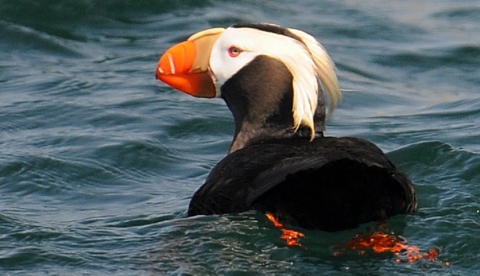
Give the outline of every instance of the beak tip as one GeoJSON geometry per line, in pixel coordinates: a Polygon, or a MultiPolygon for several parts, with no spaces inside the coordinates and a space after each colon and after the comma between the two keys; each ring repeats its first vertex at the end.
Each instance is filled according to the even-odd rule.
{"type": "Polygon", "coordinates": [[[168,75],[169,74],[165,72],[165,71],[160,64],[159,64],[156,71],[155,76],[156,79],[158,80],[162,80],[162,76],[168,75]]]}

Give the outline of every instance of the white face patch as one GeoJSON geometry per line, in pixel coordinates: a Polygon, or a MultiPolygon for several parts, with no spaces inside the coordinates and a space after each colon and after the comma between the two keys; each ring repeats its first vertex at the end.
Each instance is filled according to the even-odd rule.
{"type": "Polygon", "coordinates": [[[227,28],[217,41],[212,50],[210,58],[210,69],[215,76],[214,82],[217,89],[217,95],[220,96],[219,90],[222,85],[242,68],[252,61],[258,55],[262,54],[261,47],[258,50],[258,45],[253,41],[251,36],[247,33],[257,33],[257,31],[253,29],[245,29],[227,28]],[[233,46],[243,51],[239,55],[232,57],[229,53],[229,49],[233,46]]]}
{"type": "MultiPolygon", "coordinates": [[[[298,129],[302,124],[312,129],[312,138],[314,135],[314,124],[313,119],[318,103],[318,94],[319,74],[326,73],[317,67],[317,61],[318,53],[311,52],[311,47],[323,52],[320,55],[325,56],[336,81],[336,77],[333,71],[334,66],[333,64],[321,45],[312,37],[313,41],[319,46],[315,48],[311,45],[312,41],[304,41],[307,35],[302,32],[296,30],[295,34],[305,35],[300,37],[304,43],[290,37],[282,35],[251,28],[237,28],[231,27],[226,29],[216,42],[212,50],[209,63],[213,78],[217,91],[217,96],[220,97],[220,89],[223,84],[256,57],[260,55],[265,55],[280,60],[289,70],[293,77],[293,91],[294,89],[292,112],[293,110],[294,130],[298,129]],[[242,52],[233,54],[228,51],[233,47],[242,52]]],[[[336,82],[336,87],[339,92],[338,85],[336,82]]]]}
{"type": "Polygon", "coordinates": [[[210,67],[217,79],[217,86],[220,87],[230,78],[242,68],[244,67],[259,55],[266,55],[283,61],[286,65],[298,62],[303,63],[298,67],[310,68],[311,72],[304,72],[312,77],[309,83],[315,86],[316,82],[313,68],[314,64],[309,54],[302,43],[292,38],[282,35],[250,28],[227,28],[217,41],[213,47],[210,59],[210,67]],[[232,57],[229,53],[229,49],[233,46],[243,51],[238,56],[232,57]]]}

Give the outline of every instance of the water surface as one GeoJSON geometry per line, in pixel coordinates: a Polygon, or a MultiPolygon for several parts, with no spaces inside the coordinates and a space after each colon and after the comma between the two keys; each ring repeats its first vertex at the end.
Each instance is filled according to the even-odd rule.
{"type": "Polygon", "coordinates": [[[415,275],[473,275],[479,272],[480,241],[478,237],[480,222],[480,40],[480,5],[478,1],[342,1],[167,1],[68,1],[0,1],[0,268],[1,275],[283,275],[404,274],[415,275]],[[332,246],[345,242],[364,228],[335,233],[306,230],[302,248],[290,248],[279,238],[281,233],[260,214],[252,213],[186,218],[185,212],[191,197],[217,162],[226,154],[232,137],[233,127],[231,115],[221,100],[196,99],[177,92],[153,79],[156,65],[162,51],[199,30],[245,22],[270,22],[307,31],[320,40],[335,61],[344,98],[327,125],[327,135],[364,137],[378,144],[416,182],[420,208],[414,215],[398,216],[388,222],[392,231],[425,250],[436,247],[440,252],[438,262],[396,263],[394,254],[347,254],[335,257],[332,246]]]}

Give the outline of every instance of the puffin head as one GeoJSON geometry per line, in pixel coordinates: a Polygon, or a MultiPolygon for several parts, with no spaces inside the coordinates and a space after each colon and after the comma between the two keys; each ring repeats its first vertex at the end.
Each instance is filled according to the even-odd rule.
{"type": "Polygon", "coordinates": [[[236,131],[232,151],[244,146],[251,140],[269,139],[268,132],[282,138],[297,133],[307,133],[311,140],[324,130],[325,110],[322,90],[329,95],[330,105],[329,112],[332,112],[341,96],[334,64],[325,50],[317,40],[310,35],[300,30],[285,28],[269,24],[246,24],[242,25],[234,25],[225,29],[221,28],[208,29],[194,34],[186,41],[172,47],[164,53],[159,62],[156,73],[158,79],[177,89],[193,96],[210,98],[223,97],[235,117],[236,131]]]}

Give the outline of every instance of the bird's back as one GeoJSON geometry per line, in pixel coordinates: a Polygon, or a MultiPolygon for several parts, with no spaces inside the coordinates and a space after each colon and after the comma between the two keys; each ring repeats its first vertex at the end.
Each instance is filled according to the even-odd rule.
{"type": "Polygon", "coordinates": [[[307,228],[335,231],[355,227],[362,223],[386,218],[397,214],[410,213],[416,209],[416,198],[412,183],[403,173],[398,170],[384,153],[373,144],[363,139],[343,137],[343,138],[323,137],[310,141],[306,139],[297,139],[275,140],[251,145],[228,155],[213,169],[205,183],[195,194],[189,206],[189,215],[235,213],[253,209],[274,214],[282,222],[307,228]]]}

